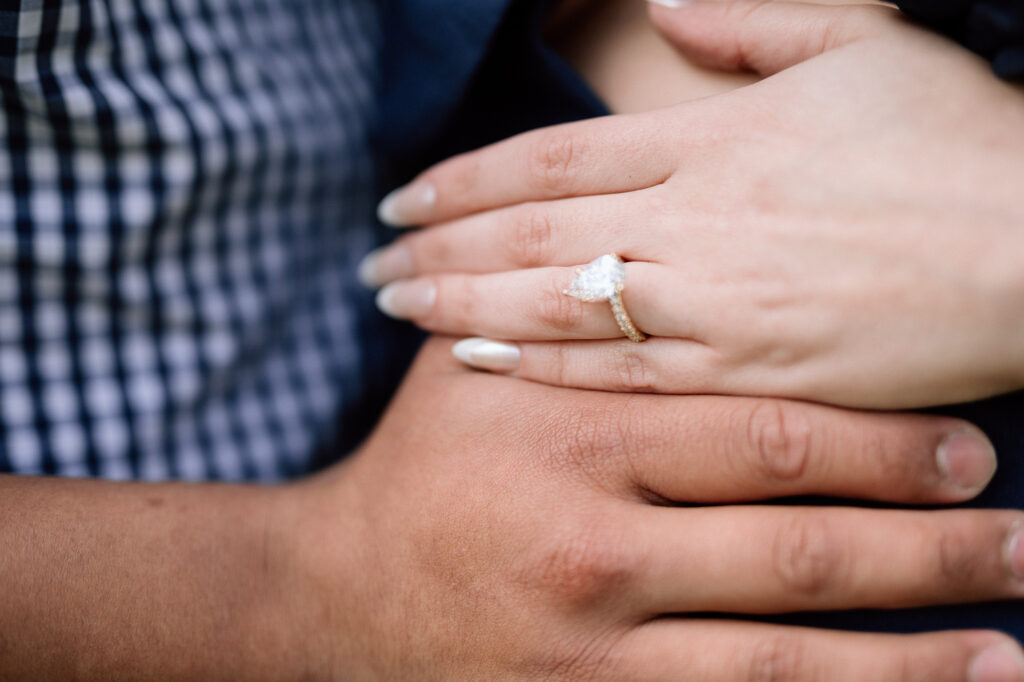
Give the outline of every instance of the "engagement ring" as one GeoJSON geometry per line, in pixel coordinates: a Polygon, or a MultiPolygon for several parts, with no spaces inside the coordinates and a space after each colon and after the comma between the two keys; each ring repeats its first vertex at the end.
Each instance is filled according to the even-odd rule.
{"type": "Polygon", "coordinates": [[[638,343],[645,341],[647,337],[644,333],[638,330],[626,311],[621,294],[625,287],[626,270],[623,260],[616,254],[606,254],[596,259],[584,268],[577,269],[577,275],[569,287],[563,293],[586,302],[609,301],[617,323],[622,332],[632,341],[638,343]]]}

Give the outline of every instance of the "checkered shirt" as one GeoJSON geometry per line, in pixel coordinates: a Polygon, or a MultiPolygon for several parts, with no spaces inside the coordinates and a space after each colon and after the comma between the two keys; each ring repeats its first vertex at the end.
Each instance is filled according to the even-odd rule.
{"type": "Polygon", "coordinates": [[[367,129],[373,117],[378,21],[376,0],[13,0],[0,4],[0,377],[0,470],[117,479],[278,480],[305,472],[316,449],[337,438],[338,416],[363,399],[366,368],[362,344],[373,310],[353,276],[355,262],[374,245],[373,171],[367,129]]]}

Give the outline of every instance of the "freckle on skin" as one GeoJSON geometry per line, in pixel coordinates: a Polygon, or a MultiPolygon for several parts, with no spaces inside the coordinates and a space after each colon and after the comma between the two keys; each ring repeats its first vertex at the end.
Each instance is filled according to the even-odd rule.
{"type": "Polygon", "coordinates": [[[148,507],[157,508],[161,507],[165,504],[165,500],[161,497],[152,496],[146,498],[146,502],[148,507]]]}

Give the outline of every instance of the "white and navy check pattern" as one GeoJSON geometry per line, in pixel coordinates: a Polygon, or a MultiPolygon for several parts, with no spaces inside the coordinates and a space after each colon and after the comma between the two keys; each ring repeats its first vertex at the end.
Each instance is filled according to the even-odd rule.
{"type": "Polygon", "coordinates": [[[116,479],[279,480],[305,471],[316,448],[332,441],[339,414],[362,400],[365,367],[360,348],[371,309],[353,275],[355,262],[374,245],[373,169],[367,141],[373,108],[378,20],[375,0],[11,0],[0,9],[0,402],[0,470],[116,479]]]}

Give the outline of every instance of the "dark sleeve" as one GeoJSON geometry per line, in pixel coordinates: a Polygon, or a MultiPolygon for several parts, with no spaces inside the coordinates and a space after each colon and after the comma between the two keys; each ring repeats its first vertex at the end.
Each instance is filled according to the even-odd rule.
{"type": "Polygon", "coordinates": [[[1024,3],[1019,0],[897,0],[898,6],[908,15],[957,41],[991,61],[997,74],[1007,79],[1024,80],[1024,3]]]}
{"type": "Polygon", "coordinates": [[[552,0],[391,0],[385,12],[382,81],[377,146],[383,163],[382,186],[385,190],[407,181],[414,174],[440,159],[532,129],[607,113],[607,109],[589,88],[542,40],[540,30],[552,0]]]}

